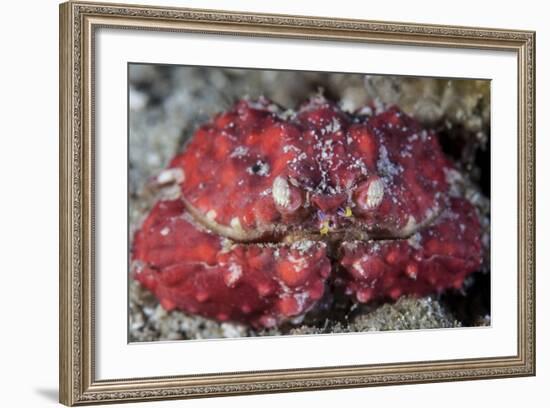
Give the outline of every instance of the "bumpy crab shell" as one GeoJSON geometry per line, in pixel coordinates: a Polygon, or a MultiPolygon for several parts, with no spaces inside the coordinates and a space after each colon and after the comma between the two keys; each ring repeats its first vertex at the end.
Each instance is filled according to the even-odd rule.
{"type": "Polygon", "coordinates": [[[481,261],[480,224],[475,210],[465,199],[452,195],[451,183],[458,173],[444,155],[434,134],[424,129],[414,120],[394,108],[373,115],[368,107],[354,115],[348,115],[322,97],[315,97],[294,112],[284,111],[267,100],[251,101],[243,100],[198,129],[186,147],[156,179],[159,185],[172,185],[172,199],[158,202],[136,234],[133,246],[134,276],[155,294],[166,309],[175,308],[224,321],[231,320],[267,327],[301,316],[315,306],[326,290],[328,280],[342,287],[359,302],[411,294],[421,295],[460,286],[467,275],[479,268],[481,261]]]}

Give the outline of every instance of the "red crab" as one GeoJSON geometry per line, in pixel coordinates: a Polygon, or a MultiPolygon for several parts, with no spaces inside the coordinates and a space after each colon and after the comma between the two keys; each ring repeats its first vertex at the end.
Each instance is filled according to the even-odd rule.
{"type": "Polygon", "coordinates": [[[330,287],[340,286],[359,303],[376,299],[396,299],[403,294],[420,295],[461,287],[465,277],[480,267],[481,259],[480,225],[476,211],[468,201],[452,193],[451,182],[458,172],[443,153],[436,136],[396,108],[390,108],[380,113],[349,115],[322,97],[316,97],[301,106],[297,112],[284,111],[266,99],[255,101],[242,100],[198,129],[185,148],[156,179],[157,184],[176,186],[171,198],[158,201],[133,239],[132,268],[134,277],[157,296],[166,310],[177,309],[223,321],[238,321],[258,327],[270,327],[302,316],[316,305],[330,287]]]}

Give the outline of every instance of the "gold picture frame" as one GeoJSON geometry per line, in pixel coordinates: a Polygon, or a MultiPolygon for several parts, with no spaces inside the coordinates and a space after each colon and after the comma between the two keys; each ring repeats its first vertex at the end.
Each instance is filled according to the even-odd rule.
{"type": "Polygon", "coordinates": [[[535,375],[535,32],[527,31],[306,17],[205,10],[80,2],[68,2],[60,5],[60,347],[60,401],[67,405],[137,401],[324,389],[524,376],[535,375]],[[94,324],[94,121],[93,64],[95,31],[101,27],[128,29],[193,32],[253,36],[368,42],[384,44],[451,47],[511,51],[517,55],[518,129],[518,316],[518,347],[516,355],[485,358],[353,366],[329,367],[238,373],[102,380],[95,379],[94,324]]]}

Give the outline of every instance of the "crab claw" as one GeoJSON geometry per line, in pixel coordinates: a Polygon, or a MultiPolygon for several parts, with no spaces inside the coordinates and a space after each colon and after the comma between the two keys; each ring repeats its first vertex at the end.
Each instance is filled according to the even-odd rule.
{"type": "Polygon", "coordinates": [[[325,282],[330,272],[330,263],[326,255],[326,245],[320,242],[300,241],[293,244],[264,245],[258,244],[237,244],[215,235],[194,223],[180,200],[160,201],[152,210],[134,239],[133,261],[135,278],[156,295],[165,309],[177,309],[221,321],[233,321],[249,323],[257,327],[267,327],[304,314],[314,306],[324,293],[325,282]]]}
{"type": "Polygon", "coordinates": [[[340,261],[345,270],[343,277],[347,293],[354,294],[358,302],[365,303],[373,299],[388,298],[395,299],[404,293],[421,296],[431,293],[435,289],[440,292],[449,288],[460,288],[465,277],[480,267],[482,258],[482,250],[480,238],[480,226],[476,211],[470,203],[463,199],[451,199],[450,207],[442,213],[433,225],[415,234],[407,239],[359,242],[345,242],[342,246],[343,255],[340,261]]]}

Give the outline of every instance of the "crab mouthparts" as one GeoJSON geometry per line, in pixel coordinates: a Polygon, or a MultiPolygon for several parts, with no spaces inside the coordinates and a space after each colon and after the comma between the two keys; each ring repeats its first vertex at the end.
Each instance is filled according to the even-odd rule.
{"type": "Polygon", "coordinates": [[[339,221],[343,218],[349,218],[353,216],[352,209],[348,205],[347,207],[338,209],[335,215],[329,215],[319,209],[317,216],[320,222],[319,227],[319,231],[320,235],[327,235],[331,232],[339,228],[341,223],[339,221]]]}

